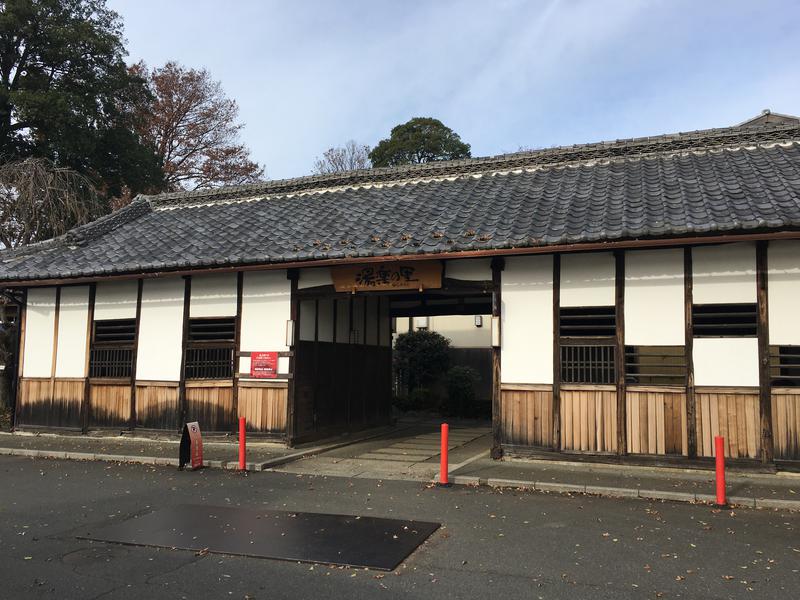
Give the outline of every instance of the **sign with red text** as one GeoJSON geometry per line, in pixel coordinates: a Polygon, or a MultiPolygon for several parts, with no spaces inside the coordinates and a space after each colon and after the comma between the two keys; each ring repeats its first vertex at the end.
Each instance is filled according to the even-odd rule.
{"type": "Polygon", "coordinates": [[[278,352],[273,351],[267,352],[251,352],[250,357],[250,377],[257,379],[273,379],[278,377],[278,352]]]}

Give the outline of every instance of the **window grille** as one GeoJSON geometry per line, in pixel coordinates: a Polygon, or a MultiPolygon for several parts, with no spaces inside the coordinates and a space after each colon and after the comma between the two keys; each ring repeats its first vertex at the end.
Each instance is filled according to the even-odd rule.
{"type": "Polygon", "coordinates": [[[625,346],[625,370],[627,383],[642,385],[685,385],[687,370],[685,348],[681,346],[625,346]]]}
{"type": "Polygon", "coordinates": [[[698,337],[753,337],[757,335],[757,303],[743,303],[741,304],[709,304],[693,305],[692,312],[694,335],[698,337]]]}
{"type": "Polygon", "coordinates": [[[800,346],[770,346],[769,351],[770,377],[772,386],[781,387],[796,387],[800,386],[800,346]]]}
{"type": "Polygon", "coordinates": [[[132,377],[133,352],[136,333],[136,319],[114,319],[112,320],[98,320],[93,323],[93,331],[91,344],[89,376],[93,378],[128,378],[132,377]]]}
{"type": "Polygon", "coordinates": [[[188,326],[188,341],[185,360],[185,379],[229,379],[233,377],[235,357],[235,335],[236,327],[235,318],[231,317],[223,318],[200,318],[190,319],[188,326]]]}
{"type": "Polygon", "coordinates": [[[616,383],[615,358],[615,345],[612,343],[599,341],[595,343],[570,343],[561,345],[561,381],[565,383],[588,384],[612,384],[616,383]]]}

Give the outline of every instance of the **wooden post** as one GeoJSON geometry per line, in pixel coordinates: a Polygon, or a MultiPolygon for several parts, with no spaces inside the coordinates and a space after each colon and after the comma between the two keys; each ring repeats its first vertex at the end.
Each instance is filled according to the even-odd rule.
{"type": "Polygon", "coordinates": [[[135,328],[132,355],[130,395],[130,416],[129,429],[133,430],[136,426],[137,417],[136,406],[136,373],[138,361],[138,347],[141,316],[141,309],[143,289],[143,279],[139,279],[137,285],[137,297],[135,315],[135,328]]]}
{"type": "Polygon", "coordinates": [[[626,414],[627,410],[626,393],[625,342],[624,297],[625,275],[625,256],[624,251],[618,249],[615,253],[615,318],[616,326],[615,353],[617,408],[617,454],[622,455],[627,454],[627,447],[626,414]]]}
{"type": "MultiPolygon", "coordinates": [[[[491,457],[496,460],[502,457],[501,435],[502,431],[501,412],[501,347],[493,344],[492,349],[492,422],[493,442],[491,452],[491,457]]],[[[491,260],[492,278],[492,326],[497,322],[497,327],[501,328],[501,286],[502,272],[504,268],[504,259],[496,257],[491,260]]],[[[502,340],[502,330],[499,330],[497,338],[502,340]]]]}
{"type": "Polygon", "coordinates": [[[19,344],[18,348],[19,354],[17,369],[17,379],[14,422],[14,428],[17,427],[19,420],[19,413],[21,404],[22,382],[24,371],[24,356],[26,333],[27,305],[28,295],[28,289],[23,289],[23,296],[20,309],[19,322],[19,344]]]}
{"type": "Polygon", "coordinates": [[[191,276],[185,276],[185,287],[184,291],[182,344],[179,386],[179,421],[178,426],[179,432],[183,427],[187,416],[188,406],[186,394],[186,375],[185,371],[188,342],[188,338],[191,292],[191,276]]]}
{"type": "Polygon", "coordinates": [[[685,351],[686,373],[686,404],[687,426],[687,452],[688,458],[693,459],[697,457],[697,435],[696,402],[693,361],[693,280],[692,247],[684,247],[684,301],[685,307],[685,351]]]}
{"type": "Polygon", "coordinates": [[[85,358],[85,373],[84,390],[80,413],[81,427],[84,433],[88,430],[88,426],[91,397],[91,389],[90,378],[91,348],[93,339],[96,290],[96,283],[89,284],[89,293],[87,323],[87,334],[85,358]]]}
{"type": "Polygon", "coordinates": [[[764,464],[772,463],[774,459],[774,445],[772,427],[771,384],[769,365],[769,334],[768,311],[768,241],[758,241],[756,247],[757,287],[758,324],[757,330],[758,338],[759,378],[759,408],[761,428],[761,459],[764,464]]]}
{"type": "Polygon", "coordinates": [[[292,344],[290,348],[289,369],[291,376],[288,382],[287,399],[287,426],[286,434],[287,442],[290,447],[294,445],[296,437],[296,413],[295,409],[296,397],[297,363],[297,341],[299,340],[300,322],[300,317],[298,293],[299,270],[290,268],[287,272],[287,277],[290,282],[290,320],[294,323],[292,344]]]}
{"type": "Polygon", "coordinates": [[[560,338],[560,275],[561,267],[560,254],[553,254],[553,280],[552,284],[553,294],[553,381],[552,408],[553,450],[557,451],[561,450],[561,424],[560,401],[561,363],[560,338]]]}
{"type": "Polygon", "coordinates": [[[239,389],[239,366],[240,360],[239,356],[240,348],[243,296],[243,272],[239,271],[237,274],[237,292],[234,343],[232,377],[232,413],[231,417],[232,427],[236,427],[239,415],[238,405],[239,389]]]}
{"type": "Polygon", "coordinates": [[[60,306],[61,286],[56,287],[54,315],[53,349],[51,359],[50,386],[50,403],[52,408],[55,398],[55,376],[58,351],[58,335],[60,315],[60,306]]]}

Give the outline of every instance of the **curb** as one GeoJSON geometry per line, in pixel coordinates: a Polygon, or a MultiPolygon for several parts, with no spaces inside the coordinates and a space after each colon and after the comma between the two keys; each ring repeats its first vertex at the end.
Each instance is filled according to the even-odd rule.
{"type": "MultiPolygon", "coordinates": [[[[615,498],[639,498],[648,500],[669,501],[693,503],[713,504],[717,498],[713,495],[688,492],[681,492],[661,490],[644,490],[636,488],[609,487],[551,482],[540,482],[491,478],[487,479],[480,479],[476,477],[460,476],[454,476],[453,483],[460,485],[484,485],[494,488],[512,488],[531,491],[563,493],[575,493],[615,498]]],[[[751,508],[780,509],[800,511],[800,501],[742,496],[728,496],[728,505],[751,508]]]]}
{"type": "MultiPolygon", "coordinates": [[[[179,467],[179,460],[174,458],[131,455],[122,455],[102,453],[94,453],[0,447],[0,455],[40,458],[130,463],[163,466],[179,467]]],[[[370,440],[384,435],[389,432],[400,431],[412,427],[408,426],[400,429],[389,429],[383,428],[366,436],[337,441],[329,444],[309,448],[262,462],[246,462],[246,468],[247,472],[260,472],[304,457],[308,457],[356,443],[370,440]]],[[[202,465],[206,468],[215,468],[238,471],[239,467],[238,461],[204,460],[202,465]]]]}

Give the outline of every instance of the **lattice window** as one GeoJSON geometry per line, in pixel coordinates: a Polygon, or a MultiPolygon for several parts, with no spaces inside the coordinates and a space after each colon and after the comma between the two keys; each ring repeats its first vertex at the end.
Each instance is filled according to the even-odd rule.
{"type": "Polygon", "coordinates": [[[561,381],[565,383],[588,384],[614,384],[616,379],[615,343],[616,327],[616,315],[614,306],[592,306],[590,307],[561,307],[559,313],[561,368],[561,381]]]}
{"type": "Polygon", "coordinates": [[[133,359],[133,352],[136,334],[136,319],[115,319],[94,321],[91,344],[89,376],[93,378],[128,378],[132,377],[133,359]]]}
{"type": "Polygon", "coordinates": [[[565,383],[588,384],[612,384],[616,383],[615,358],[615,344],[598,340],[596,343],[570,343],[561,345],[561,381],[565,383]]]}
{"type": "Polygon", "coordinates": [[[758,312],[756,303],[742,303],[738,304],[709,304],[693,305],[692,312],[694,335],[698,337],[755,337],[757,333],[758,312]]]}
{"type": "Polygon", "coordinates": [[[235,356],[235,333],[236,329],[235,318],[231,317],[223,318],[200,318],[190,319],[188,326],[188,340],[185,363],[185,379],[229,379],[233,377],[235,356]]]}
{"type": "Polygon", "coordinates": [[[685,385],[687,368],[685,348],[681,346],[625,346],[625,362],[626,382],[641,385],[685,385]]]}

